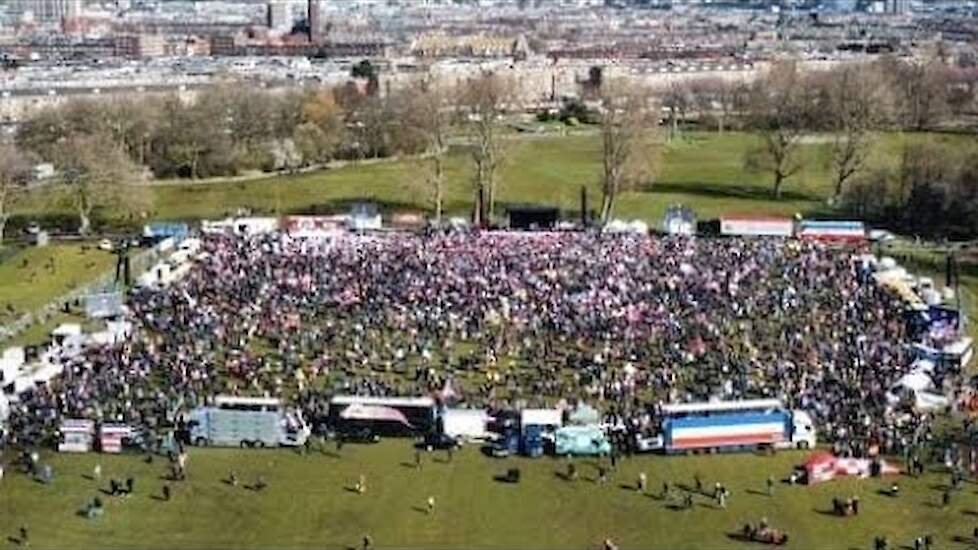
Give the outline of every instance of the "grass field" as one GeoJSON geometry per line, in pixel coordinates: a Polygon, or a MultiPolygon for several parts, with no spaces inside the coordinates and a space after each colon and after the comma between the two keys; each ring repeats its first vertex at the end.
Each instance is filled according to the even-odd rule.
{"type": "Polygon", "coordinates": [[[733,537],[744,523],[767,517],[771,525],[789,532],[789,548],[871,548],[873,536],[886,535],[895,549],[928,532],[937,538],[936,548],[968,548],[967,539],[978,519],[978,494],[974,483],[966,483],[944,510],[939,499],[948,475],[934,472],[917,479],[906,477],[864,480],[843,480],[812,487],[777,484],[773,498],[764,494],[767,476],[783,477],[806,455],[794,451],[773,456],[739,455],[677,457],[641,456],[623,461],[607,484],[597,484],[593,461],[577,459],[581,479],[569,483],[556,475],[567,468],[562,459],[490,459],[471,446],[456,454],[450,463],[442,452],[424,457],[422,469],[416,470],[409,442],[390,440],[374,446],[347,446],[339,453],[299,455],[291,451],[192,449],[188,464],[189,480],[172,484],[174,496],[169,503],[160,500],[165,458],[149,465],[135,456],[53,456],[42,459],[53,464],[56,476],[52,486],[40,485],[22,474],[8,475],[0,486],[0,533],[11,547],[20,524],[29,525],[32,547],[83,548],[206,548],[342,548],[358,546],[363,535],[369,533],[376,547],[485,548],[598,548],[605,537],[611,537],[624,548],[759,548],[733,537]],[[698,495],[693,510],[673,509],[673,499],[661,499],[662,481],[691,486],[698,473],[707,491],[719,480],[733,493],[724,511],[709,498],[698,495]],[[107,509],[104,517],[90,521],[75,514],[113,478],[135,477],[136,493],[129,499],[102,495],[107,509]],[[830,514],[832,498],[860,497],[860,516],[844,518],[830,514]],[[269,485],[262,493],[222,482],[232,469],[246,486],[263,474],[269,485]],[[516,485],[494,481],[493,477],[514,466],[521,468],[522,482],[516,485]],[[649,494],[641,495],[632,487],[640,471],[649,475],[649,494]],[[905,494],[895,498],[879,493],[896,478],[905,494]],[[87,478],[97,460],[103,465],[101,486],[87,478]],[[361,496],[349,489],[363,473],[369,490],[361,496]],[[435,514],[427,515],[424,502],[429,495],[436,499],[435,514]]]}
{"type": "MultiPolygon", "coordinates": [[[[831,191],[831,181],[826,168],[827,145],[822,140],[803,146],[804,169],[786,186],[784,199],[775,202],[770,195],[769,175],[744,171],[743,153],[759,141],[756,135],[737,133],[691,133],[664,146],[661,165],[656,182],[646,188],[631,191],[621,196],[617,216],[658,223],[666,207],[677,202],[693,207],[701,219],[729,213],[792,215],[797,212],[811,214],[829,211],[824,201],[831,191]]],[[[360,166],[351,166],[322,172],[225,183],[164,184],[152,188],[153,219],[193,219],[221,217],[244,207],[260,214],[310,213],[344,211],[350,201],[373,200],[389,208],[428,208],[426,191],[421,183],[426,172],[419,161],[407,160],[360,166]]],[[[580,186],[587,185],[592,208],[599,203],[600,137],[591,135],[510,140],[499,186],[499,213],[507,204],[522,203],[548,204],[576,213],[580,205],[580,186]]],[[[471,209],[471,161],[463,151],[455,151],[448,162],[445,209],[452,214],[467,216],[471,209]]],[[[876,160],[894,157],[904,139],[924,139],[915,135],[888,134],[880,137],[876,160]]],[[[25,204],[21,214],[51,212],[51,201],[39,199],[25,204]]],[[[946,135],[929,136],[947,147],[963,147],[971,142],[965,137],[946,135]]]]}
{"type": "MultiPolygon", "coordinates": [[[[805,454],[644,457],[627,460],[607,486],[584,480],[569,484],[555,476],[566,464],[553,459],[490,459],[468,447],[450,463],[428,457],[420,472],[409,466],[414,457],[407,441],[387,441],[375,446],[346,446],[340,455],[315,453],[304,457],[288,451],[191,450],[189,481],[175,484],[172,502],[159,501],[164,464],[148,465],[135,456],[46,456],[57,472],[53,486],[43,486],[11,471],[0,483],[0,547],[15,546],[16,528],[25,523],[30,526],[32,547],[341,548],[356,546],[365,532],[371,534],[377,547],[596,548],[609,535],[624,548],[758,548],[732,537],[744,523],[767,517],[772,525],[789,531],[792,548],[871,548],[873,536],[886,535],[895,549],[928,532],[937,536],[937,548],[970,548],[966,538],[978,521],[978,487],[967,483],[946,511],[938,505],[947,474],[933,473],[920,479],[900,478],[904,495],[894,499],[877,493],[889,483],[879,480],[846,480],[809,488],[779,485],[773,498],[763,494],[766,476],[783,477],[805,454]],[[733,491],[727,511],[718,509],[702,496],[692,511],[673,510],[674,501],[658,498],[662,481],[690,484],[698,472],[708,486],[719,480],[733,491]],[[84,477],[99,460],[104,478],[136,476],[136,495],[129,499],[102,498],[108,504],[105,517],[88,521],[75,514],[100,488],[84,477]],[[863,510],[859,517],[839,518],[828,514],[833,496],[860,496],[863,510]],[[220,482],[232,469],[247,483],[264,474],[271,486],[261,494],[220,482]],[[518,464],[525,479],[518,486],[495,482],[492,477],[518,464]],[[633,484],[640,470],[648,474],[651,497],[620,487],[633,484]],[[344,489],[366,473],[370,491],[361,496],[344,489]],[[424,499],[431,494],[439,502],[433,518],[424,512],[424,499]]],[[[805,146],[806,167],[786,189],[785,200],[773,201],[766,176],[745,173],[741,156],[757,137],[741,134],[694,134],[667,146],[656,184],[625,194],[617,215],[656,223],[669,203],[692,205],[701,219],[732,213],[785,215],[824,212],[831,184],[824,167],[825,145],[805,146]]],[[[342,211],[350,200],[376,200],[391,209],[425,207],[421,167],[417,161],[401,161],[294,176],[228,183],[177,184],[154,187],[154,219],[214,218],[246,207],[258,213],[302,213],[342,211]]],[[[513,141],[500,188],[500,202],[551,204],[573,212],[579,207],[580,185],[588,185],[592,205],[598,204],[599,143],[595,135],[513,141]]],[[[6,303],[23,313],[112,268],[112,255],[68,244],[39,249],[22,249],[0,260],[0,323],[8,321],[6,303]],[[55,269],[45,267],[55,257],[55,269]]],[[[466,216],[470,203],[468,158],[458,151],[450,158],[447,211],[466,216]]],[[[18,343],[39,341],[60,318],[18,337],[18,343]]],[[[895,155],[902,136],[890,135],[883,138],[878,156],[895,155]]],[[[49,211],[50,202],[36,202],[25,213],[49,211]]],[[[962,146],[963,138],[938,136],[948,146],[962,146]]],[[[973,273],[964,282],[978,292],[978,278],[973,273]]],[[[582,466],[583,478],[595,478],[593,466],[582,466]]]]}
{"type": "Polygon", "coordinates": [[[8,322],[25,313],[33,310],[93,279],[104,273],[114,264],[115,258],[110,254],[90,246],[67,244],[55,244],[41,248],[31,247],[18,249],[9,254],[0,264],[0,323],[8,322]],[[7,307],[13,307],[13,314],[7,307]]]}

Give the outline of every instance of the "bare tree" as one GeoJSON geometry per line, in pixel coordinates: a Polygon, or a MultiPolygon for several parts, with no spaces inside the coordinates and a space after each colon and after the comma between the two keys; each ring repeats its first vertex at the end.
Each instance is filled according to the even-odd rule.
{"type": "Polygon", "coordinates": [[[938,58],[922,58],[898,59],[889,57],[881,60],[879,69],[881,73],[889,76],[888,87],[891,92],[895,119],[902,127],[915,130],[924,130],[937,124],[948,108],[948,69],[938,58]]]}
{"type": "Polygon", "coordinates": [[[13,209],[26,192],[26,185],[30,175],[31,164],[26,154],[13,145],[0,145],[0,249],[3,245],[4,231],[13,209]]]}
{"type": "Polygon", "coordinates": [[[602,172],[601,176],[602,202],[599,216],[602,224],[607,224],[610,220],[621,192],[634,185],[651,180],[656,170],[659,150],[657,137],[658,115],[656,106],[648,89],[617,83],[609,84],[602,99],[600,121],[602,144],[602,172]]]}
{"type": "Polygon", "coordinates": [[[473,186],[476,206],[474,220],[475,225],[482,225],[489,222],[494,210],[497,189],[499,182],[498,171],[504,159],[504,148],[501,138],[501,129],[500,118],[507,102],[511,100],[513,92],[513,84],[510,79],[493,73],[486,73],[477,78],[470,80],[460,94],[462,105],[467,117],[469,135],[473,141],[472,156],[475,167],[473,186]]]}
{"type": "Polygon", "coordinates": [[[673,141],[679,132],[679,122],[685,120],[687,112],[693,107],[693,97],[689,83],[679,81],[675,81],[670,83],[666,91],[663,95],[662,102],[663,106],[668,110],[669,116],[669,130],[668,139],[673,141]]]}
{"type": "Polygon", "coordinates": [[[456,106],[453,102],[455,95],[451,89],[426,82],[422,82],[407,92],[407,98],[403,103],[408,107],[402,125],[416,135],[413,139],[421,142],[421,152],[427,155],[425,162],[427,167],[424,182],[436,223],[440,223],[442,218],[445,188],[445,159],[448,149],[448,134],[456,115],[456,106]]]}
{"type": "Polygon", "coordinates": [[[882,84],[876,72],[867,66],[861,65],[856,66],[848,65],[829,73],[825,82],[825,95],[827,111],[827,118],[832,135],[830,162],[835,184],[834,200],[841,198],[845,186],[853,176],[865,168],[866,162],[873,145],[874,131],[879,123],[881,114],[879,107],[882,101],[882,84]]]}
{"type": "Polygon", "coordinates": [[[90,233],[92,213],[96,208],[120,204],[130,206],[141,197],[131,188],[123,188],[134,180],[136,169],[121,146],[117,145],[109,136],[102,134],[96,135],[70,136],[60,143],[55,153],[56,165],[61,173],[65,196],[79,217],[79,233],[83,235],[90,233]]]}
{"type": "Polygon", "coordinates": [[[758,80],[751,89],[749,109],[752,127],[760,134],[762,145],[749,151],[744,159],[748,170],[770,172],[773,177],[773,193],[776,198],[781,198],[783,185],[803,167],[799,152],[802,139],[809,131],[812,98],[812,92],[806,85],[805,80],[794,62],[782,62],[774,65],[766,76],[758,80]]]}

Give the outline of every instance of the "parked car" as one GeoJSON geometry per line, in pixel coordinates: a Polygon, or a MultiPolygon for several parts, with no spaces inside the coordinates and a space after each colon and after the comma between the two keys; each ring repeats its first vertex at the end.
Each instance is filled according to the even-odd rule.
{"type": "Polygon", "coordinates": [[[345,443],[371,444],[379,442],[381,440],[380,436],[376,434],[367,428],[361,428],[337,433],[337,438],[341,440],[345,443]]]}
{"type": "Polygon", "coordinates": [[[457,448],[461,446],[461,441],[447,434],[433,432],[426,435],[424,442],[425,447],[437,450],[443,450],[451,448],[457,448]]]}

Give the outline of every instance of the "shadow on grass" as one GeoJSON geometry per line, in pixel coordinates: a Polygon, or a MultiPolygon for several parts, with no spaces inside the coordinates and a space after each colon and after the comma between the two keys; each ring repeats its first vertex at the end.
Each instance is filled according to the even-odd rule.
{"type": "Polygon", "coordinates": [[[661,181],[640,188],[641,192],[653,194],[680,194],[712,198],[730,198],[761,201],[770,201],[774,200],[787,201],[819,201],[823,198],[816,195],[787,189],[782,191],[781,199],[775,199],[770,186],[758,184],[661,181]]]}
{"type": "Polygon", "coordinates": [[[416,512],[426,515],[430,514],[429,513],[427,509],[423,507],[419,506],[412,506],[411,509],[416,512]]]}
{"type": "Polygon", "coordinates": [[[766,497],[771,496],[766,493],[766,492],[754,489],[746,489],[746,494],[766,497]]]}
{"type": "Polygon", "coordinates": [[[821,509],[813,508],[814,512],[821,515],[833,517],[843,519],[847,516],[841,515],[832,509],[821,509]]]}
{"type": "Polygon", "coordinates": [[[978,511],[972,510],[962,510],[960,514],[974,517],[978,517],[978,511]]]}

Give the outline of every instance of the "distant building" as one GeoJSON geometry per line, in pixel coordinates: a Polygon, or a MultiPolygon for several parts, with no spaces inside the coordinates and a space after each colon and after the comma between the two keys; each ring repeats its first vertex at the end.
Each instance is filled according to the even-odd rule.
{"type": "Polygon", "coordinates": [[[892,14],[905,14],[910,12],[910,0],[886,0],[885,5],[885,12],[892,14]]]}
{"type": "Polygon", "coordinates": [[[60,22],[66,19],[71,19],[81,17],[83,5],[83,0],[15,0],[13,8],[23,14],[32,13],[34,21],[43,22],[60,22]]]}
{"type": "Polygon", "coordinates": [[[291,8],[288,2],[284,0],[271,0],[267,6],[267,25],[269,29],[286,31],[291,30],[293,21],[292,22],[291,8]]]}
{"type": "Polygon", "coordinates": [[[422,57],[479,57],[490,58],[513,57],[519,59],[524,59],[531,53],[524,36],[513,37],[490,35],[474,35],[452,36],[440,33],[421,35],[411,44],[411,52],[422,57]]]}
{"type": "Polygon", "coordinates": [[[128,35],[120,35],[115,37],[115,56],[136,59],[144,58],[161,57],[166,54],[166,43],[162,35],[142,34],[132,34],[128,35]]]}
{"type": "Polygon", "coordinates": [[[309,39],[311,43],[316,44],[322,40],[322,33],[320,15],[321,15],[320,4],[320,0],[308,0],[307,9],[307,22],[309,29],[309,39]]]}

